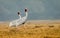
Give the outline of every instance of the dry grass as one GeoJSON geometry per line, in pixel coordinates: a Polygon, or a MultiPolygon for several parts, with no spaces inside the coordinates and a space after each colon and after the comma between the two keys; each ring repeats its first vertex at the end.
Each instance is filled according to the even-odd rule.
{"type": "Polygon", "coordinates": [[[35,22],[29,21],[31,22],[27,22],[26,24],[15,27],[8,27],[8,24],[10,23],[0,23],[0,38],[60,38],[60,22],[54,22],[56,21],[52,22],[47,23],[49,22],[46,23],[42,23],[44,22],[41,23],[41,21],[39,22],[33,21],[35,22]]]}

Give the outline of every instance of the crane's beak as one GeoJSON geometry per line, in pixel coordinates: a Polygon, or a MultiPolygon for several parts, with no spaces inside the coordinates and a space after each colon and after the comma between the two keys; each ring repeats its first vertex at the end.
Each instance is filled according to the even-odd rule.
{"type": "Polygon", "coordinates": [[[27,8],[25,8],[25,12],[27,12],[27,8]]]}

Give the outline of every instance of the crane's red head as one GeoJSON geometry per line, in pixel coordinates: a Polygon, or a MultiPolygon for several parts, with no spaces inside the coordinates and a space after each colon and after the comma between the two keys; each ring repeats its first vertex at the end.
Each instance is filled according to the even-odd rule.
{"type": "Polygon", "coordinates": [[[25,10],[26,13],[28,11],[26,7],[25,10]]]}

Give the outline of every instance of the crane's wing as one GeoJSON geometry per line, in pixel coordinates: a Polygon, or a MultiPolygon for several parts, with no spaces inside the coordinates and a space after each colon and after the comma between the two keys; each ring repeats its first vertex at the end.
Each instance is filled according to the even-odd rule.
{"type": "Polygon", "coordinates": [[[21,24],[25,22],[26,22],[27,19],[28,18],[24,17],[22,18],[17,21],[19,23],[17,24],[21,24]]]}

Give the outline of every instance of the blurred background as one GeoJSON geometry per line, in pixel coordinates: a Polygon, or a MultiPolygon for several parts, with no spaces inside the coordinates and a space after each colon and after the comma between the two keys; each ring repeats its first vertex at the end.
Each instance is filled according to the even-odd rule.
{"type": "Polygon", "coordinates": [[[20,11],[21,13],[22,18],[24,15],[25,17],[25,14],[24,9],[27,8],[29,9],[28,15],[29,13],[28,18],[28,20],[59,20],[60,18],[60,0],[0,0],[0,21],[9,21],[14,20],[19,18],[17,14],[17,11],[20,11]]]}

